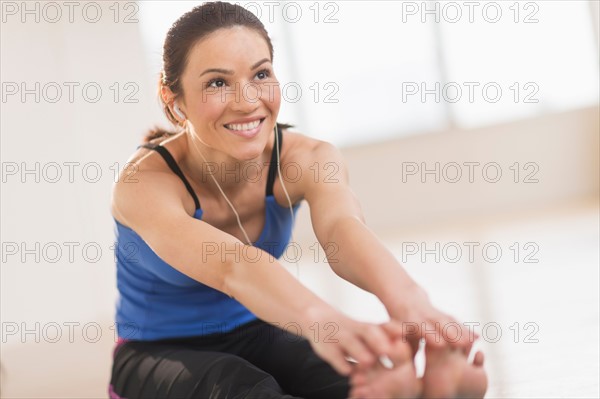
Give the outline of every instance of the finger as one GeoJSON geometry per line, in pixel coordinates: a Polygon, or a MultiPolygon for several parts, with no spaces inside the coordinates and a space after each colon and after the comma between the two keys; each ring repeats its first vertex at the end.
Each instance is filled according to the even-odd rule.
{"type": "Polygon", "coordinates": [[[460,348],[460,349],[464,355],[468,357],[471,351],[472,346],[473,345],[469,343],[465,346],[460,348]]]}
{"type": "Polygon", "coordinates": [[[418,336],[413,336],[415,337],[412,337],[408,340],[407,341],[411,348],[413,359],[417,354],[418,352],[425,343],[423,339],[418,336]]]}
{"type": "Polygon", "coordinates": [[[368,325],[363,332],[361,337],[366,343],[370,350],[377,355],[377,357],[383,356],[389,354],[392,348],[392,341],[383,328],[375,325],[368,325]]]}
{"type": "MultiPolygon", "coordinates": [[[[381,324],[381,326],[385,332],[393,338],[402,340],[402,342],[409,344],[412,352],[412,356],[415,357],[419,349],[422,337],[422,331],[418,327],[417,323],[412,322],[405,326],[402,322],[392,319],[385,323],[381,324]]],[[[392,343],[393,346],[396,343],[392,343]]]]}
{"type": "Polygon", "coordinates": [[[451,346],[460,348],[468,354],[469,353],[474,342],[479,338],[479,334],[474,331],[472,331],[463,324],[456,319],[450,316],[445,315],[448,318],[447,327],[445,330],[445,340],[451,344],[451,346]]]}
{"type": "Polygon", "coordinates": [[[436,318],[428,318],[419,323],[419,328],[417,332],[419,338],[425,340],[426,345],[438,347],[442,346],[444,341],[441,336],[439,330],[439,322],[436,323],[436,318]]]}
{"type": "Polygon", "coordinates": [[[359,368],[371,366],[375,360],[375,356],[362,341],[359,336],[350,335],[342,341],[344,350],[347,354],[355,359],[358,363],[359,368]]]}
{"type": "Polygon", "coordinates": [[[477,366],[482,366],[484,362],[484,356],[483,352],[479,351],[475,354],[473,364],[477,366]]]}
{"type": "Polygon", "coordinates": [[[404,333],[402,325],[402,323],[395,320],[389,320],[388,322],[384,323],[381,324],[381,326],[387,334],[391,336],[393,338],[402,338],[404,337],[404,333]]]}
{"type": "Polygon", "coordinates": [[[471,333],[470,333],[468,329],[464,329],[466,330],[463,330],[464,343],[463,345],[467,354],[470,353],[472,348],[475,343],[479,338],[478,336],[471,333]]]}
{"type": "Polygon", "coordinates": [[[451,347],[463,349],[468,345],[469,337],[465,333],[463,326],[455,319],[451,317],[447,316],[447,318],[442,321],[441,333],[444,340],[449,343],[451,347]]]}
{"type": "Polygon", "coordinates": [[[333,349],[324,355],[325,359],[335,370],[339,374],[345,376],[349,376],[352,371],[352,366],[345,358],[344,354],[341,350],[337,349],[333,349]]]}
{"type": "Polygon", "coordinates": [[[389,357],[390,362],[392,363],[394,367],[398,366],[403,364],[412,362],[412,352],[409,344],[398,340],[398,341],[394,342],[392,350],[389,357]]]}
{"type": "Polygon", "coordinates": [[[469,339],[466,344],[464,352],[468,356],[471,352],[475,343],[473,340],[469,339]]]}
{"type": "MultiPolygon", "coordinates": [[[[457,332],[459,338],[455,344],[464,350],[468,354],[475,338],[474,338],[469,330],[463,324],[458,322],[455,318],[451,321],[456,328],[452,328],[457,332]]],[[[449,334],[453,334],[450,331],[449,334]]]]}
{"type": "Polygon", "coordinates": [[[420,331],[421,337],[425,339],[426,345],[437,348],[442,348],[446,346],[446,341],[442,337],[440,322],[427,321],[423,324],[425,324],[424,329],[420,331]]]}
{"type": "Polygon", "coordinates": [[[387,322],[380,325],[386,333],[395,340],[392,343],[392,349],[396,344],[397,340],[401,340],[404,343],[408,343],[410,347],[413,357],[416,356],[420,346],[421,339],[421,334],[419,330],[415,327],[415,323],[412,323],[407,330],[405,330],[403,324],[395,320],[391,320],[387,322]]]}
{"type": "Polygon", "coordinates": [[[449,345],[453,348],[462,350],[468,345],[469,337],[464,332],[464,328],[456,319],[452,317],[442,313],[441,316],[442,316],[438,331],[442,337],[443,341],[449,345]]]}
{"type": "Polygon", "coordinates": [[[469,331],[465,326],[461,325],[461,332],[464,345],[468,350],[469,351],[472,346],[475,339],[477,339],[474,334],[472,338],[471,335],[469,331]]]}

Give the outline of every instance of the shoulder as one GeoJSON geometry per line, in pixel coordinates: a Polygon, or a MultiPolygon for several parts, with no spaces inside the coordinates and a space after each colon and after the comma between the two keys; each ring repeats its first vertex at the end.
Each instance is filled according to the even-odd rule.
{"type": "Polygon", "coordinates": [[[283,144],[285,152],[287,156],[283,161],[292,162],[296,162],[303,166],[309,166],[317,162],[330,162],[343,161],[343,157],[340,150],[336,146],[329,142],[307,136],[301,133],[284,130],[284,140],[283,144]]]}
{"type": "Polygon", "coordinates": [[[318,186],[332,186],[324,183],[339,183],[346,184],[348,180],[348,173],[345,161],[339,148],[329,142],[304,135],[298,132],[284,131],[283,151],[285,155],[281,161],[283,178],[296,185],[299,194],[303,198],[312,191],[319,190],[318,186]]]}
{"type": "MultiPolygon", "coordinates": [[[[182,186],[175,174],[171,172],[168,166],[156,151],[145,148],[138,148],[129,158],[119,174],[118,180],[112,185],[111,202],[111,215],[122,224],[130,227],[137,215],[149,214],[157,205],[166,206],[177,204],[181,205],[185,194],[182,190],[182,186]]],[[[172,145],[165,145],[177,160],[178,152],[176,147],[172,145]]],[[[161,140],[152,142],[158,144],[161,140]]]]}

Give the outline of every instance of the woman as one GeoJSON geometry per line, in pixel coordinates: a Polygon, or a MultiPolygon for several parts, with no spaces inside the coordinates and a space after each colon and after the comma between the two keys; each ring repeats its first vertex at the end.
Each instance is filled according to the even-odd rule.
{"type": "Polygon", "coordinates": [[[117,308],[118,343],[114,352],[110,397],[265,398],[301,397],[309,398],[454,396],[461,393],[483,397],[486,388],[480,353],[473,365],[467,364],[465,355],[471,346],[468,331],[459,330],[461,338],[450,340],[442,326],[455,320],[433,308],[424,293],[365,225],[360,207],[349,186],[347,172],[338,150],[328,143],[287,131],[277,120],[281,96],[273,68],[273,47],[261,21],[240,6],[218,2],[204,4],[183,15],[170,29],[164,45],[164,69],[158,87],[166,116],[181,129],[177,132],[154,131],[128,161],[135,165],[135,173],[124,175],[113,189],[112,210],[117,232],[117,277],[120,296],[117,308]],[[277,262],[288,244],[295,213],[303,200],[309,202],[314,231],[322,247],[335,242],[337,252],[329,264],[339,276],[376,295],[384,304],[393,320],[380,326],[356,321],[340,313],[303,286],[277,262]],[[336,162],[339,167],[336,184],[315,180],[309,168],[316,163],[336,162]],[[422,380],[417,379],[412,359],[421,338],[427,339],[427,371],[422,380]],[[285,182],[286,164],[305,172],[285,182]],[[400,321],[423,327],[408,331],[400,321]]]}

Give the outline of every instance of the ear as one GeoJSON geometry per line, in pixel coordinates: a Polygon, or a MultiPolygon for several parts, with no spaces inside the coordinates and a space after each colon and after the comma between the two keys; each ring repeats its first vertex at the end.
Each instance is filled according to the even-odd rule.
{"type": "Polygon", "coordinates": [[[170,88],[164,85],[161,85],[161,98],[164,103],[167,104],[171,103],[175,97],[174,93],[172,92],[170,88]]]}
{"type": "Polygon", "coordinates": [[[176,114],[182,119],[187,119],[187,118],[183,112],[182,112],[177,103],[178,102],[174,102],[173,105],[173,109],[176,114]]]}

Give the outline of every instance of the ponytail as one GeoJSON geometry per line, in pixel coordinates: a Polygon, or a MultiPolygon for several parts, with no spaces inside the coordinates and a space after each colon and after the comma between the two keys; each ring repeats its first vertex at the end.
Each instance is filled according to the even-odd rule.
{"type": "Polygon", "coordinates": [[[163,137],[171,137],[179,133],[175,131],[171,131],[158,126],[155,126],[155,127],[149,130],[145,135],[143,139],[143,143],[145,144],[155,139],[163,137]]]}

